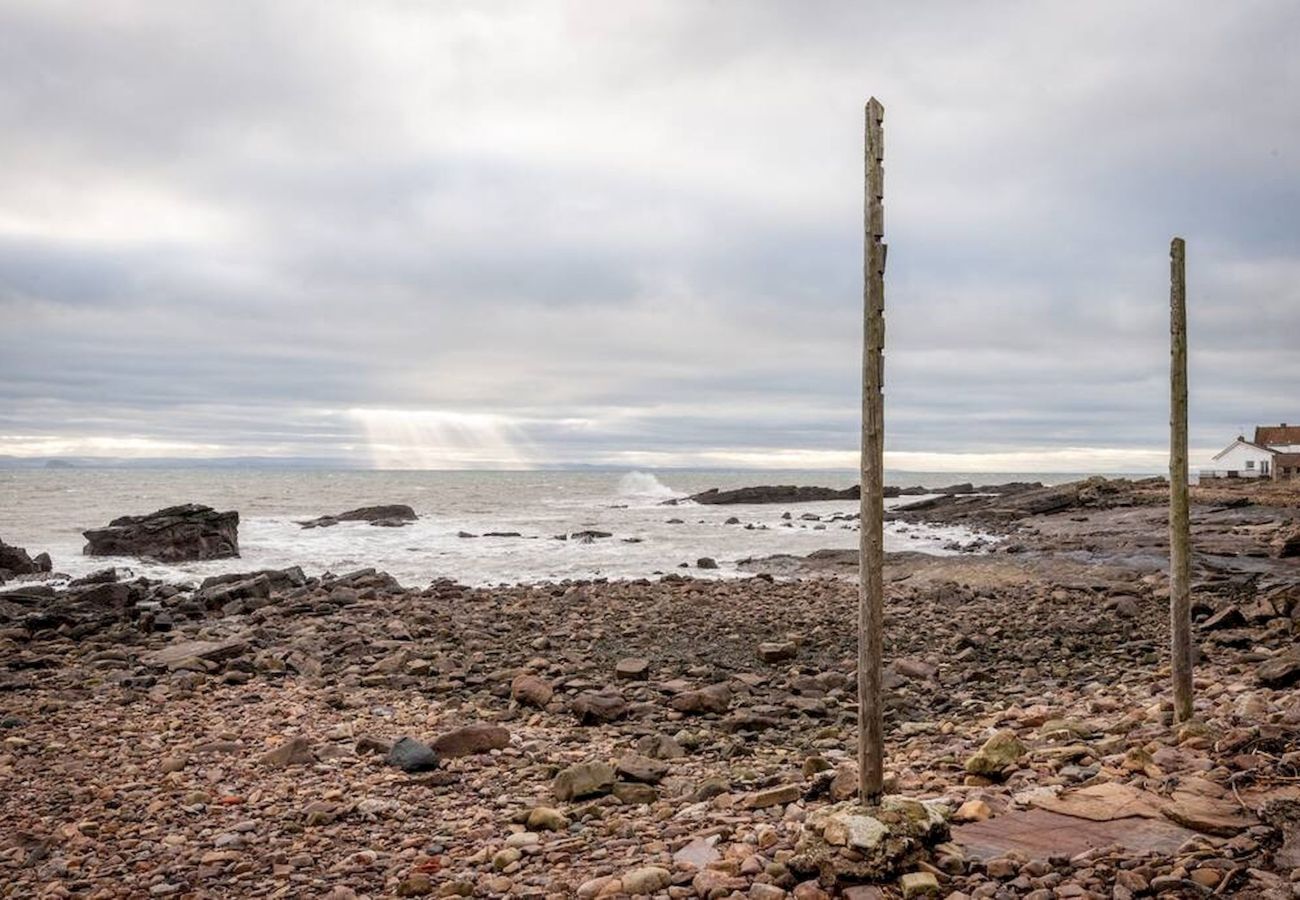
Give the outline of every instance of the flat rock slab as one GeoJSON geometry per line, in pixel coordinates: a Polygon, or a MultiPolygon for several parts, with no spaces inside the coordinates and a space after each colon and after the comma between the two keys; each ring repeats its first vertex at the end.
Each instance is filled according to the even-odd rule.
{"type": "Polygon", "coordinates": [[[969,854],[981,860],[996,858],[1013,851],[1022,852],[1032,859],[1045,859],[1052,855],[1075,855],[1095,848],[1118,845],[1137,852],[1151,851],[1172,854],[1188,839],[1196,836],[1196,832],[1165,820],[1135,816],[1107,821],[1097,821],[1035,808],[1006,814],[984,821],[957,826],[952,829],[952,840],[966,849],[969,854]]]}
{"type": "Polygon", "coordinates": [[[216,662],[222,661],[239,656],[249,649],[249,643],[241,638],[234,638],[223,641],[208,641],[200,640],[180,641],[146,655],[142,661],[148,665],[157,666],[169,666],[193,658],[216,662]]]}
{"type": "Polygon", "coordinates": [[[1209,797],[1194,792],[1174,791],[1171,802],[1164,809],[1165,815],[1174,821],[1204,833],[1225,837],[1232,837],[1258,822],[1254,817],[1246,814],[1240,806],[1228,800],[1209,797]]]}
{"type": "Polygon", "coordinates": [[[1032,805],[1053,812],[1093,821],[1104,822],[1134,817],[1161,819],[1164,802],[1159,796],[1122,783],[1114,782],[1105,782],[1053,796],[1035,796],[1031,801],[1032,805]]]}

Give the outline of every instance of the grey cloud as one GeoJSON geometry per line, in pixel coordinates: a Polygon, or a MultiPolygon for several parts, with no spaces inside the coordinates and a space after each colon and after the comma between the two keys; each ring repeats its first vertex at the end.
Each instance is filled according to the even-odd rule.
{"type": "Polygon", "coordinates": [[[1296,419],[1300,322],[1300,66],[1291,47],[1300,16],[1288,3],[1262,1],[1185,10],[1177,4],[1008,5],[995,14],[963,3],[867,7],[851,3],[438,5],[314,3],[0,5],[0,114],[15,124],[0,147],[0,318],[22,325],[0,337],[0,435],[146,436],[260,453],[363,456],[353,407],[496,413],[518,421],[540,461],[596,462],[625,451],[854,450],[860,343],[861,101],[874,92],[887,102],[888,408],[891,450],[951,452],[1083,446],[1157,450],[1164,445],[1168,237],[1189,238],[1194,446],[1219,445],[1244,422],[1296,419]]]}

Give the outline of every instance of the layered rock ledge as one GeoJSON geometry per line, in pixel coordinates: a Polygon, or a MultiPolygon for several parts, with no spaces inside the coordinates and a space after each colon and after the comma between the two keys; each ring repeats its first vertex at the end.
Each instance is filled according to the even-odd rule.
{"type": "Polygon", "coordinates": [[[410,506],[402,504],[391,504],[364,507],[333,515],[327,515],[297,523],[304,528],[331,527],[342,522],[363,521],[377,527],[401,527],[417,520],[417,515],[410,506]]]}
{"type": "Polygon", "coordinates": [[[218,559],[239,556],[238,534],[239,514],[235,511],[220,512],[206,505],[188,504],[170,507],[143,516],[125,516],[113,519],[107,527],[92,529],[82,532],[88,541],[83,553],[93,556],[131,556],[166,562],[218,559]]]}
{"type": "Polygon", "coordinates": [[[34,558],[30,556],[25,548],[9,545],[0,538],[0,583],[15,576],[41,574],[50,572],[52,568],[52,561],[48,553],[40,553],[34,558]]]}

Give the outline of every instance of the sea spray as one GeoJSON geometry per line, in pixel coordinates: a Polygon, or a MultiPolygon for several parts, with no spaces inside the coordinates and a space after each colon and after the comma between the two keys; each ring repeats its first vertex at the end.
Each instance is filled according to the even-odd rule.
{"type": "Polygon", "coordinates": [[[683,496],[683,492],[675,490],[663,483],[653,474],[637,471],[633,471],[624,475],[620,480],[618,487],[618,495],[625,499],[658,502],[664,500],[678,498],[683,496]]]}

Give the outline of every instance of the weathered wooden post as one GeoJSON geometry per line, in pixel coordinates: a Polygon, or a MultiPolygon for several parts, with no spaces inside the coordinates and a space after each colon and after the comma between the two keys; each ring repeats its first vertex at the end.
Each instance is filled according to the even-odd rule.
{"type": "Polygon", "coordinates": [[[865,140],[864,333],[860,481],[860,534],[858,668],[859,715],[858,751],[860,799],[865,806],[879,804],[883,789],[883,713],[881,692],[883,637],[883,420],[884,275],[887,248],[883,242],[883,106],[873,96],[866,106],[865,140]]]}
{"type": "Polygon", "coordinates": [[[883,399],[884,277],[887,254],[883,238],[883,106],[872,97],[865,108],[864,312],[862,417],[861,421],[858,661],[859,726],[858,731],[859,796],[812,810],[805,819],[787,868],[800,875],[816,874],[821,885],[888,881],[915,865],[917,852],[949,839],[946,814],[937,801],[920,801],[897,795],[884,796],[882,670],[884,592],[883,575],[883,399]]]}
{"type": "Polygon", "coordinates": [[[1185,281],[1185,241],[1176,236],[1171,242],[1170,255],[1171,262],[1170,321],[1171,338],[1170,477],[1169,525],[1170,529],[1170,591],[1171,665],[1174,695],[1174,718],[1176,722],[1187,721],[1193,714],[1192,653],[1190,603],[1190,539],[1188,479],[1187,347],[1185,281]]]}

